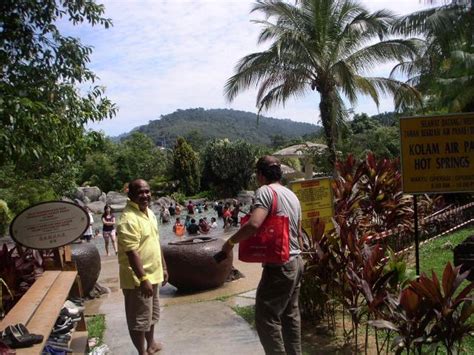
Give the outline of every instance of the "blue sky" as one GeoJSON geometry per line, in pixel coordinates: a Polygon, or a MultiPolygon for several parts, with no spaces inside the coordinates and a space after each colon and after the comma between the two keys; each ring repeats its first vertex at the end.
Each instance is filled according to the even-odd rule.
{"type": "MultiPolygon", "coordinates": [[[[248,14],[254,1],[240,0],[169,0],[97,0],[106,6],[106,16],[113,20],[114,26],[106,30],[100,27],[76,26],[62,22],[61,27],[66,34],[79,37],[84,44],[94,46],[90,67],[100,78],[99,84],[105,86],[107,96],[118,105],[119,111],[115,118],[88,125],[91,129],[104,131],[107,135],[116,136],[179,109],[202,107],[206,109],[215,108],[227,108],[255,112],[255,90],[242,92],[231,104],[223,97],[223,89],[226,79],[232,75],[234,66],[241,57],[261,49],[256,43],[260,27],[250,21],[257,18],[257,14],[248,14]]],[[[276,107],[266,112],[266,116],[319,124],[318,97],[315,93],[302,98],[288,101],[285,107],[276,107]]],[[[389,9],[398,14],[410,13],[428,6],[424,0],[361,0],[370,10],[389,9]]],[[[362,97],[353,111],[374,114],[394,109],[390,97],[382,98],[378,111],[375,103],[362,97]]],[[[371,75],[387,75],[393,65],[388,64],[373,69],[371,75]]]]}

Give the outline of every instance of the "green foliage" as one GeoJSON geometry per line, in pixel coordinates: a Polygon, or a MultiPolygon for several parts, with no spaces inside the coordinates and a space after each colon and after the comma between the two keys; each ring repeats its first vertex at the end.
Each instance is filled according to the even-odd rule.
{"type": "Polygon", "coordinates": [[[364,158],[368,152],[374,153],[377,157],[389,159],[393,159],[400,156],[400,141],[398,123],[395,122],[395,117],[393,113],[387,113],[369,117],[365,114],[356,114],[350,123],[348,129],[345,133],[342,140],[337,144],[337,148],[345,155],[352,154],[358,158],[364,158]]]}
{"type": "Polygon", "coordinates": [[[231,308],[248,323],[250,324],[252,328],[255,328],[255,306],[238,306],[238,305],[231,308]]]}
{"type": "Polygon", "coordinates": [[[92,1],[82,2],[75,1],[27,0],[20,1],[6,0],[0,3],[0,21],[2,25],[0,50],[2,54],[2,76],[0,80],[0,166],[10,161],[27,162],[22,168],[42,172],[38,167],[55,166],[58,170],[63,163],[71,160],[82,147],[84,126],[89,121],[99,121],[115,114],[116,108],[103,94],[104,90],[99,86],[89,86],[98,78],[87,67],[92,49],[82,44],[78,39],[62,35],[57,28],[57,23],[65,17],[75,24],[87,23],[108,28],[111,24],[111,20],[103,17],[104,7],[92,1]],[[81,85],[80,91],[77,85],[81,85]]]}
{"type": "Polygon", "coordinates": [[[183,194],[179,192],[175,192],[171,194],[171,198],[175,201],[182,205],[185,205],[187,201],[186,196],[183,194]]]}
{"type": "Polygon", "coordinates": [[[190,131],[184,135],[184,138],[192,148],[193,150],[198,152],[204,149],[206,143],[208,139],[201,130],[196,129],[191,131],[190,131]]]}
{"type": "Polygon", "coordinates": [[[257,115],[253,113],[226,109],[215,109],[205,110],[201,108],[178,110],[170,114],[162,116],[159,120],[150,121],[147,125],[139,127],[138,131],[146,134],[158,145],[166,147],[172,147],[179,136],[183,136],[195,151],[201,151],[207,142],[216,139],[223,139],[227,138],[232,141],[241,139],[255,145],[270,145],[273,136],[280,135],[286,140],[298,138],[305,134],[320,131],[320,127],[312,124],[297,122],[286,119],[275,119],[257,115]]]}
{"type": "Polygon", "coordinates": [[[440,112],[472,112],[474,108],[474,51],[473,40],[474,24],[472,18],[472,1],[446,1],[439,6],[430,8],[426,10],[413,13],[400,18],[395,27],[397,32],[407,36],[419,36],[423,38],[421,51],[421,55],[396,67],[395,73],[402,73],[408,76],[410,85],[416,85],[426,98],[425,104],[429,110],[440,112]]]}
{"type": "Polygon", "coordinates": [[[165,171],[165,153],[158,148],[149,137],[139,132],[135,132],[118,145],[115,155],[116,178],[121,185],[136,178],[140,178],[148,180],[160,175],[165,171]]]}
{"type": "Polygon", "coordinates": [[[205,185],[209,186],[226,196],[235,196],[238,192],[247,187],[253,173],[254,165],[256,158],[256,149],[250,144],[240,140],[233,142],[226,140],[214,140],[207,145],[203,155],[204,165],[203,180],[205,185]]]}
{"type": "Polygon", "coordinates": [[[16,186],[9,188],[0,190],[0,198],[6,201],[10,209],[15,215],[30,206],[42,202],[49,201],[58,199],[60,196],[54,190],[49,180],[38,179],[36,180],[26,180],[18,182],[16,186]]]}
{"type": "Polygon", "coordinates": [[[5,201],[0,199],[0,237],[4,236],[7,232],[10,223],[12,219],[12,216],[9,208],[6,202],[5,201]]]}
{"type": "Polygon", "coordinates": [[[355,134],[359,134],[364,132],[373,130],[379,127],[379,123],[375,120],[370,118],[367,114],[363,113],[361,114],[356,114],[353,119],[350,123],[350,127],[353,133],[355,134]]]}
{"type": "Polygon", "coordinates": [[[106,324],[105,315],[101,314],[96,314],[90,317],[89,318],[88,316],[86,321],[87,325],[88,339],[94,338],[98,340],[97,341],[96,346],[100,346],[103,342],[106,328],[106,324]]]}
{"type": "Polygon", "coordinates": [[[106,192],[118,189],[124,184],[116,178],[117,174],[117,169],[110,154],[99,152],[94,152],[86,157],[86,159],[82,165],[82,176],[81,180],[91,186],[98,186],[102,191],[106,192]]]}
{"type": "Polygon", "coordinates": [[[193,150],[190,145],[186,142],[184,138],[179,137],[173,151],[173,163],[175,179],[179,180],[180,184],[178,188],[182,192],[187,195],[193,195],[199,191],[201,174],[200,175],[199,157],[193,150]]]}
{"type": "Polygon", "coordinates": [[[407,286],[409,282],[416,279],[416,273],[414,269],[408,268],[407,262],[404,259],[403,255],[398,256],[391,250],[389,250],[388,257],[388,262],[385,266],[385,272],[392,272],[394,276],[390,279],[390,283],[393,289],[400,288],[399,291],[407,286]]]}

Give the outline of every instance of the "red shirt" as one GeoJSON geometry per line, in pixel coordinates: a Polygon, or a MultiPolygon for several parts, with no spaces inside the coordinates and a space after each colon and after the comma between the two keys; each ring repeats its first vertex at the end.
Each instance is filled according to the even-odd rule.
{"type": "Polygon", "coordinates": [[[191,203],[187,205],[188,212],[189,214],[193,214],[194,212],[194,205],[191,203]]]}

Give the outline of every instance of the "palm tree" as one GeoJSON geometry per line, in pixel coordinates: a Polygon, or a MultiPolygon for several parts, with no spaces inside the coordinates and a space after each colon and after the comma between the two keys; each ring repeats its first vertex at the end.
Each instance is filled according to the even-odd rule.
{"type": "Polygon", "coordinates": [[[370,13],[354,0],[301,0],[293,5],[280,0],[258,0],[251,11],[264,14],[267,19],[255,22],[263,26],[258,43],[270,42],[269,49],[247,55],[238,62],[233,76],[228,79],[225,86],[225,95],[231,101],[243,90],[252,86],[259,87],[257,95],[257,106],[260,112],[276,104],[283,104],[291,97],[303,96],[311,90],[317,90],[320,97],[319,110],[326,140],[330,150],[330,162],[335,163],[335,145],[337,137],[337,129],[347,116],[347,110],[343,101],[343,95],[352,104],[356,103],[360,94],[369,95],[378,106],[380,93],[394,95],[396,107],[401,108],[413,104],[413,99],[419,99],[418,91],[398,80],[381,77],[367,77],[362,74],[381,63],[393,60],[400,62],[407,58],[413,59],[419,43],[415,40],[390,39],[386,37],[396,16],[385,10],[370,13]]]}
{"type": "Polygon", "coordinates": [[[474,110],[474,24],[472,0],[455,0],[446,4],[410,14],[400,18],[394,26],[394,31],[404,36],[419,36],[423,38],[423,44],[421,54],[415,61],[409,61],[401,63],[394,68],[393,73],[403,73],[409,77],[408,83],[414,86],[427,97],[427,105],[429,109],[437,111],[446,109],[450,112],[468,112],[474,110]]]}

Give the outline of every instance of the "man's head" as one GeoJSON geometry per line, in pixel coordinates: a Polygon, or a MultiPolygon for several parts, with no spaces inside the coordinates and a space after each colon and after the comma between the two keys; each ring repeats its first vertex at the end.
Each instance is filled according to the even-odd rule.
{"type": "Polygon", "coordinates": [[[257,179],[261,185],[265,184],[269,184],[274,182],[278,182],[281,180],[282,176],[281,164],[279,160],[273,156],[267,155],[260,158],[257,162],[256,167],[257,179]]]}
{"type": "Polygon", "coordinates": [[[129,183],[128,188],[128,196],[132,202],[137,203],[141,211],[145,211],[149,205],[151,198],[150,188],[148,184],[145,180],[141,179],[135,179],[129,183]]]}

